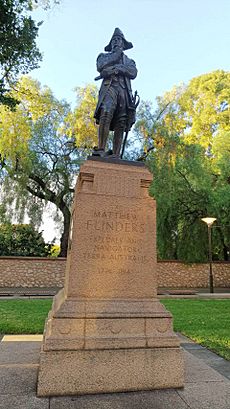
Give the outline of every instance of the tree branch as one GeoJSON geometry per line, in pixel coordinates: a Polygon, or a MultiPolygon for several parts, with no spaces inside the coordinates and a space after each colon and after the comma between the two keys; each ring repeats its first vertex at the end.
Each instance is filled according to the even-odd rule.
{"type": "Polygon", "coordinates": [[[155,147],[153,144],[152,146],[148,148],[146,152],[136,159],[136,161],[141,161],[145,160],[149,152],[153,150],[155,147]]]}
{"type": "Polygon", "coordinates": [[[57,199],[57,195],[53,191],[49,189],[44,181],[38,176],[32,173],[29,174],[29,179],[33,180],[44,192],[43,195],[44,195],[44,199],[46,199],[51,202],[55,204],[56,204],[57,199]]]}
{"type": "Polygon", "coordinates": [[[41,199],[45,199],[45,195],[41,192],[34,190],[28,185],[27,184],[26,188],[30,194],[31,193],[34,197],[35,196],[41,199]]]}
{"type": "Polygon", "coordinates": [[[199,193],[194,190],[186,177],[182,172],[177,169],[178,170],[176,170],[178,174],[179,172],[179,174],[186,182],[190,189],[194,194],[199,195],[199,193]]]}

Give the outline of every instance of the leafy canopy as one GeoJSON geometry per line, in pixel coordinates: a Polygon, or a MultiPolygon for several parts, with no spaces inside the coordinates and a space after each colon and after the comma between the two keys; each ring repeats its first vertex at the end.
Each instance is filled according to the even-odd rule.
{"type": "Polygon", "coordinates": [[[19,74],[25,74],[34,69],[39,67],[39,63],[42,59],[42,56],[36,44],[39,27],[43,22],[36,23],[32,18],[31,13],[34,7],[41,6],[45,9],[50,8],[52,3],[59,3],[55,0],[0,0],[0,79],[0,103],[5,104],[13,108],[17,104],[18,100],[13,98],[8,92],[14,86],[19,74]]]}
{"type": "Polygon", "coordinates": [[[230,117],[229,113],[230,99],[230,72],[216,71],[212,73],[205,74],[191,80],[189,84],[175,87],[157,100],[157,109],[153,113],[151,103],[143,103],[139,111],[135,132],[143,141],[144,152],[141,158],[146,158],[154,176],[151,192],[158,202],[158,250],[160,258],[175,258],[190,261],[204,261],[208,259],[207,238],[207,227],[201,222],[200,218],[209,215],[217,218],[217,227],[213,227],[213,248],[214,258],[229,260],[230,244],[230,230],[229,226],[230,214],[230,117]]]}
{"type": "Polygon", "coordinates": [[[86,108],[90,99],[92,108],[96,104],[96,92],[94,87],[90,86],[78,90],[78,104],[73,111],[65,101],[58,101],[54,96],[49,88],[41,86],[38,82],[27,77],[22,77],[15,90],[10,93],[14,97],[18,97],[21,101],[14,111],[4,106],[0,106],[0,150],[2,161],[2,170],[0,174],[4,183],[2,189],[3,205],[9,209],[8,216],[13,204],[18,220],[22,220],[25,210],[37,226],[41,223],[43,211],[47,204],[52,203],[56,209],[55,219],[60,222],[60,212],[63,218],[63,233],[61,241],[61,255],[65,255],[67,250],[68,234],[70,219],[70,209],[77,175],[81,161],[89,154],[89,147],[93,147],[97,138],[97,132],[92,116],[86,108]],[[77,125],[82,123],[87,122],[90,132],[85,134],[85,128],[77,125]]]}

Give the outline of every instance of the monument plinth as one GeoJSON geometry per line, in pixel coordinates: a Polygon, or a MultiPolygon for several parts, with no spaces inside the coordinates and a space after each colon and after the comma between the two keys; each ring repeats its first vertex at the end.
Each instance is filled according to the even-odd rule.
{"type": "Polygon", "coordinates": [[[172,331],[172,316],[157,299],[156,236],[156,216],[155,201],[147,195],[152,176],[144,165],[133,162],[117,161],[94,158],[94,160],[87,160],[81,168],[76,188],[67,261],[65,285],[55,298],[46,323],[40,361],[38,381],[38,396],[45,396],[112,392],[177,387],[183,387],[183,360],[178,338],[172,331]]]}

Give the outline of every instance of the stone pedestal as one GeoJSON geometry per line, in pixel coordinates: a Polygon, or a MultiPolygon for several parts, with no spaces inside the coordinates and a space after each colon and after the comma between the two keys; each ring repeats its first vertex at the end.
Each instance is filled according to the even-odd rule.
{"type": "Polygon", "coordinates": [[[38,381],[38,396],[45,396],[112,392],[177,387],[183,387],[183,360],[178,338],[172,331],[172,316],[157,299],[156,241],[156,215],[155,202],[148,194],[148,189],[152,179],[150,172],[142,165],[134,162],[97,160],[86,160],[81,169],[76,188],[67,262],[65,285],[55,298],[46,323],[40,361],[38,381]]]}

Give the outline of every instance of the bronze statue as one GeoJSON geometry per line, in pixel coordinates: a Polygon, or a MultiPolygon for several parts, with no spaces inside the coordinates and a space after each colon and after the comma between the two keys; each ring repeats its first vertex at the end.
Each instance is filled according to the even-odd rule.
{"type": "Polygon", "coordinates": [[[132,43],[127,41],[119,28],[116,28],[109,43],[104,50],[108,53],[101,53],[97,59],[97,69],[100,74],[95,80],[103,79],[99,93],[99,97],[94,116],[99,127],[98,134],[98,147],[94,148],[93,155],[102,156],[108,156],[118,158],[121,156],[122,142],[124,147],[125,141],[123,141],[124,132],[126,132],[126,140],[128,132],[135,121],[135,114],[139,99],[136,103],[137,92],[133,98],[130,80],[135,79],[137,72],[135,62],[127,57],[123,51],[133,47],[132,43]],[[112,151],[105,152],[109,131],[114,131],[113,140],[113,147],[112,151]]]}

